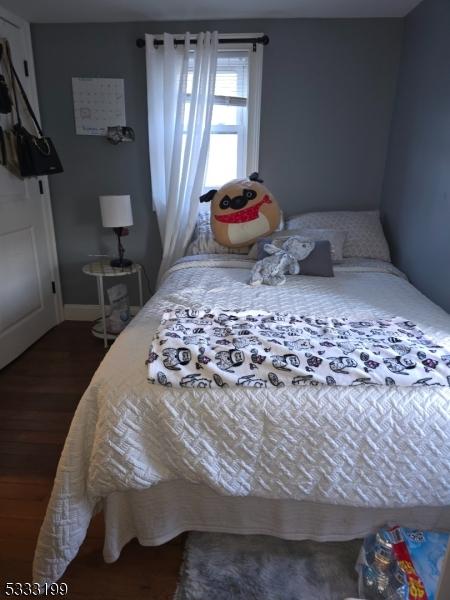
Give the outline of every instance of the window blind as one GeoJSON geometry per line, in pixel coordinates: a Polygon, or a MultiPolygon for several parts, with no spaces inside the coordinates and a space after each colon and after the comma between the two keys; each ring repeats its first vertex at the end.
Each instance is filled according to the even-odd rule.
{"type": "MultiPolygon", "coordinates": [[[[248,52],[234,51],[236,52],[219,52],[217,63],[217,69],[215,85],[215,104],[242,107],[247,106],[248,92],[248,52]]],[[[194,58],[190,58],[189,62],[187,82],[187,93],[189,98],[192,91],[192,86],[194,63],[194,58]]]]}

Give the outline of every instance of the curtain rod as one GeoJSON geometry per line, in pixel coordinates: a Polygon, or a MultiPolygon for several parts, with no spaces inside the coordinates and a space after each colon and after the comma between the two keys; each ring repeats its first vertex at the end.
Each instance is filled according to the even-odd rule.
{"type": "MultiPolygon", "coordinates": [[[[254,48],[256,44],[267,45],[269,42],[269,38],[266,34],[262,36],[257,38],[223,38],[218,40],[218,44],[225,44],[248,43],[253,44],[254,48]]],[[[139,37],[136,41],[136,45],[139,49],[145,47],[145,39],[139,37]]],[[[184,45],[185,41],[184,39],[175,39],[174,42],[175,46],[180,45],[184,45]]],[[[154,46],[160,46],[164,44],[164,40],[159,39],[154,41],[154,46]]],[[[195,45],[197,42],[195,38],[190,42],[195,45]]]]}

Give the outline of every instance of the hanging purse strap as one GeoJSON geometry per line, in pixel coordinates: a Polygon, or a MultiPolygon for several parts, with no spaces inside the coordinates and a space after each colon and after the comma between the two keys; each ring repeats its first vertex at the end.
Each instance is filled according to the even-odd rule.
{"type": "Polygon", "coordinates": [[[0,125],[0,147],[1,155],[0,164],[4,166],[6,165],[7,159],[6,151],[6,147],[3,128],[0,125]]]}
{"type": "Polygon", "coordinates": [[[8,43],[6,43],[6,53],[8,60],[11,76],[12,85],[17,117],[18,125],[21,126],[21,120],[19,112],[19,107],[16,90],[15,82],[17,82],[20,91],[26,107],[33,121],[40,136],[43,137],[43,132],[32,108],[25,91],[14,67],[11,57],[11,55],[8,43]]]}
{"type": "Polygon", "coordinates": [[[21,120],[20,116],[16,90],[15,86],[15,82],[12,70],[12,63],[9,50],[9,46],[8,42],[5,38],[1,43],[1,58],[5,57],[5,64],[8,69],[9,73],[9,77],[13,94],[15,112],[16,112],[17,124],[20,128],[21,124],[21,120]]]}

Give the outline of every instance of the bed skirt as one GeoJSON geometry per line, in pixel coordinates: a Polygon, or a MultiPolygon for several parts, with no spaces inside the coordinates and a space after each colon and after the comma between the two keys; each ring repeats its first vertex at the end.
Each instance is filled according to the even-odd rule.
{"type": "Polygon", "coordinates": [[[183,532],[192,530],[244,534],[264,534],[292,540],[312,539],[318,541],[340,541],[362,537],[383,524],[398,524],[414,528],[450,531],[450,507],[374,508],[358,508],[291,500],[275,500],[251,497],[235,497],[219,495],[208,487],[180,480],[166,483],[161,483],[145,491],[116,492],[110,495],[104,503],[105,537],[103,555],[106,562],[113,562],[119,558],[122,549],[132,538],[137,538],[141,545],[150,546],[163,544],[183,532]]]}

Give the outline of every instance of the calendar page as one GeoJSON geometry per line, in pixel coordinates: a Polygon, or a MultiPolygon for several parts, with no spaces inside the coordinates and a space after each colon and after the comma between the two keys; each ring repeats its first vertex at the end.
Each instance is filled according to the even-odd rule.
{"type": "Polygon", "coordinates": [[[76,134],[81,135],[97,135],[102,136],[106,135],[108,126],[126,126],[124,80],[107,78],[72,78],[76,134]]]}

